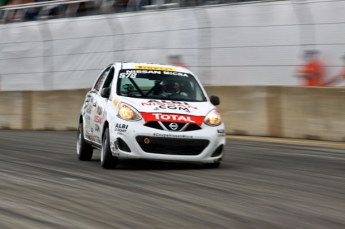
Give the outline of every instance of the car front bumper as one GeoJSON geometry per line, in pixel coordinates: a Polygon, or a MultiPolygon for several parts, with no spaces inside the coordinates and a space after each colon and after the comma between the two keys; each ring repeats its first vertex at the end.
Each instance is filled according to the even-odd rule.
{"type": "Polygon", "coordinates": [[[111,150],[113,155],[122,159],[144,159],[168,161],[185,162],[214,163],[221,161],[224,155],[225,141],[225,132],[223,123],[216,127],[211,127],[205,124],[202,125],[200,130],[188,131],[168,131],[151,128],[138,123],[128,122],[121,120],[122,126],[127,126],[127,128],[122,130],[117,129],[115,124],[111,124],[114,128],[110,128],[111,142],[111,150]]]}

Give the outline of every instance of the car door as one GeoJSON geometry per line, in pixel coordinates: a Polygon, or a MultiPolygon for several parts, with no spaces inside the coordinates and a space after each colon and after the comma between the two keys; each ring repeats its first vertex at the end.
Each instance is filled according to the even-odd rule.
{"type": "Polygon", "coordinates": [[[101,93],[102,89],[106,88],[110,88],[113,80],[115,68],[111,67],[103,81],[105,82],[100,87],[94,102],[95,103],[93,107],[94,109],[94,127],[93,131],[94,141],[97,143],[101,144],[103,128],[103,125],[106,118],[105,109],[107,104],[108,98],[102,98],[101,93]]]}
{"type": "Polygon", "coordinates": [[[99,131],[100,126],[102,119],[102,117],[97,113],[98,101],[98,100],[100,96],[100,91],[103,84],[110,70],[110,66],[108,68],[104,70],[97,80],[94,86],[90,92],[89,93],[89,99],[88,106],[87,104],[85,115],[86,113],[85,119],[90,122],[89,123],[88,127],[85,132],[86,138],[95,143],[100,144],[100,139],[96,138],[97,135],[98,137],[97,131],[99,131]]]}

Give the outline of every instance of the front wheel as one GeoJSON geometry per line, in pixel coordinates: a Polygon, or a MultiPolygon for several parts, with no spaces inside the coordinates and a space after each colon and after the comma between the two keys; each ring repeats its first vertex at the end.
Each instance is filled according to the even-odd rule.
{"type": "Polygon", "coordinates": [[[93,153],[93,149],[91,145],[90,145],[85,141],[84,136],[83,123],[80,123],[78,128],[77,137],[77,156],[79,160],[83,161],[87,161],[91,160],[93,153]]]}
{"type": "Polygon", "coordinates": [[[112,169],[116,168],[117,164],[118,164],[119,158],[113,156],[110,149],[110,140],[109,131],[108,127],[105,131],[102,141],[101,158],[101,166],[104,168],[108,169],[112,169]]]}

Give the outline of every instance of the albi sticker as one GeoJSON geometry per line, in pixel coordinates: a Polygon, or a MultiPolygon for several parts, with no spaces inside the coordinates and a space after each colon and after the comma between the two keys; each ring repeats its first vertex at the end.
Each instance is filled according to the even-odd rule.
{"type": "Polygon", "coordinates": [[[119,132],[126,132],[128,128],[128,125],[124,124],[116,123],[114,127],[114,131],[119,132]]]}

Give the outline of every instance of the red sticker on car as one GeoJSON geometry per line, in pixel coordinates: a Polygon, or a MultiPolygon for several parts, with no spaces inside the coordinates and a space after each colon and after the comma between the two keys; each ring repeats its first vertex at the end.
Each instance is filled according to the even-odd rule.
{"type": "Polygon", "coordinates": [[[174,122],[183,123],[193,123],[199,125],[201,125],[204,120],[205,117],[203,116],[196,116],[177,114],[171,114],[151,113],[146,113],[142,112],[141,114],[145,122],[154,121],[174,122]]]}
{"type": "Polygon", "coordinates": [[[99,116],[95,116],[94,119],[95,122],[101,124],[102,120],[103,119],[99,116]]]}

